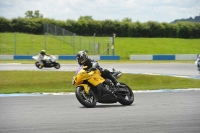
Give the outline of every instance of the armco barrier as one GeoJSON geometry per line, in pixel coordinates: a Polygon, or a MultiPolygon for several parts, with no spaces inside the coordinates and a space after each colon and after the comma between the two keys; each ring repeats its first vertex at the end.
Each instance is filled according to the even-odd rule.
{"type": "MultiPolygon", "coordinates": [[[[100,55],[98,56],[92,55],[88,57],[95,59],[96,60],[120,60],[120,56],[104,56],[100,55]]],[[[76,60],[76,56],[72,55],[67,56],[61,55],[63,56],[58,56],[58,59],[65,60],[76,60]]]]}
{"type": "Polygon", "coordinates": [[[32,60],[32,56],[28,56],[18,55],[14,55],[14,60],[17,59],[15,60],[24,59],[30,60],[31,58],[32,60]]]}
{"type": "MultiPolygon", "coordinates": [[[[130,55],[130,60],[196,60],[198,55],[199,54],[177,54],[173,55],[130,55]]],[[[32,59],[32,57],[31,55],[25,56],[27,55],[0,55],[0,60],[19,60],[21,59],[28,60],[32,59]]],[[[92,55],[88,57],[95,59],[96,60],[120,60],[120,56],[112,56],[96,55],[92,55]]],[[[58,58],[56,59],[63,60],[76,60],[76,57],[73,55],[54,55],[58,58]]]]}
{"type": "Polygon", "coordinates": [[[175,55],[153,55],[153,60],[175,60],[175,55]]]}
{"type": "MultiPolygon", "coordinates": [[[[32,58],[32,56],[31,55],[25,56],[27,55],[0,55],[0,60],[31,60],[32,58]]],[[[96,55],[92,55],[88,57],[95,59],[96,60],[120,60],[120,56],[110,56],[96,55]]],[[[76,56],[74,55],[53,55],[56,56],[58,60],[76,60],[76,56]]]]}
{"type": "Polygon", "coordinates": [[[199,54],[177,54],[173,55],[130,55],[130,60],[196,60],[198,55],[199,54]]]}
{"type": "Polygon", "coordinates": [[[70,56],[71,55],[68,56],[67,56],[61,55],[63,56],[58,56],[58,59],[61,60],[76,60],[76,56],[72,56],[74,55],[70,56]]]}
{"type": "Polygon", "coordinates": [[[100,60],[120,60],[120,56],[100,56],[100,60]]]}

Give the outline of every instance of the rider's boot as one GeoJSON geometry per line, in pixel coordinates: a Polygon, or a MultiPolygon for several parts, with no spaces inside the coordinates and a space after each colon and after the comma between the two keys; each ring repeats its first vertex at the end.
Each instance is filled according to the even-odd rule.
{"type": "Polygon", "coordinates": [[[116,81],[115,83],[114,81],[115,90],[117,91],[119,89],[120,85],[120,83],[116,81]]]}
{"type": "Polygon", "coordinates": [[[116,88],[119,88],[120,84],[116,79],[116,78],[111,75],[110,76],[110,80],[112,81],[116,88]]]}
{"type": "Polygon", "coordinates": [[[111,80],[116,87],[118,87],[120,85],[118,81],[116,79],[111,73],[109,70],[105,69],[106,70],[102,71],[101,72],[103,76],[104,77],[105,77],[111,80]]]}
{"type": "Polygon", "coordinates": [[[117,80],[115,80],[114,85],[115,88],[114,89],[112,92],[113,96],[116,98],[117,97],[116,93],[119,89],[120,85],[119,81],[118,83],[117,80]]]}

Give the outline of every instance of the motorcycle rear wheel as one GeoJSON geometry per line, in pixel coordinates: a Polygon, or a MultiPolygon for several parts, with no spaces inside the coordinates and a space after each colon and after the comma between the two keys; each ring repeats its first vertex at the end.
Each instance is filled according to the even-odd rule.
{"type": "Polygon", "coordinates": [[[121,95],[120,97],[121,97],[118,101],[120,104],[125,105],[131,105],[134,101],[134,94],[132,90],[131,90],[129,86],[128,86],[125,84],[121,83],[119,84],[126,85],[126,87],[125,87],[128,91],[129,92],[125,95],[121,95]]]}
{"type": "Polygon", "coordinates": [[[85,92],[83,87],[82,86],[78,86],[76,89],[75,93],[76,97],[80,103],[84,106],[88,108],[92,108],[92,107],[96,106],[96,102],[97,102],[95,94],[91,91],[90,90],[89,94],[85,94],[87,93],[85,92]]]}

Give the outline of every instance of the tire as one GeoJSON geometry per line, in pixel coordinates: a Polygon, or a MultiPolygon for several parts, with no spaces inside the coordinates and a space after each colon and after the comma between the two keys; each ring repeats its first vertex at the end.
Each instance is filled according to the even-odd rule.
{"type": "Polygon", "coordinates": [[[123,83],[121,83],[119,84],[126,85],[126,87],[125,87],[128,91],[129,93],[125,95],[122,96],[121,94],[121,98],[117,101],[121,104],[124,105],[131,105],[134,101],[134,94],[132,90],[131,91],[130,87],[123,83]]]}
{"type": "Polygon", "coordinates": [[[198,62],[197,65],[198,70],[200,71],[200,62],[198,62]]]}
{"type": "Polygon", "coordinates": [[[35,62],[35,66],[39,69],[42,69],[43,67],[42,65],[41,67],[39,62],[35,62]]]}
{"type": "Polygon", "coordinates": [[[86,94],[83,87],[82,86],[78,86],[76,89],[75,93],[76,97],[80,103],[84,106],[88,108],[92,108],[92,107],[96,106],[96,102],[97,102],[95,94],[91,91],[90,90],[89,94],[86,94]]]}
{"type": "Polygon", "coordinates": [[[199,71],[200,71],[200,60],[199,60],[195,62],[199,71]]]}
{"type": "Polygon", "coordinates": [[[60,68],[60,64],[59,63],[55,63],[54,66],[57,70],[58,69],[60,68]]]}

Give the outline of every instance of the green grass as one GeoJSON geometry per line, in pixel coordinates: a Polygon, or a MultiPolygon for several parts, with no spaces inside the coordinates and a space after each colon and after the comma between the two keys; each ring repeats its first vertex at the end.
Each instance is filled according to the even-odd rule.
{"type": "MultiPolygon", "coordinates": [[[[45,71],[0,71],[0,93],[28,93],[39,92],[37,93],[44,92],[74,92],[75,88],[71,83],[72,78],[75,72],[45,71]]],[[[198,88],[200,83],[200,80],[181,78],[166,76],[147,75],[135,74],[123,74],[121,78],[117,81],[122,82],[123,82],[130,86],[133,90],[147,90],[168,89],[177,89],[198,88]]]]}
{"type": "MultiPolygon", "coordinates": [[[[116,37],[114,47],[115,45],[115,55],[119,55],[121,57],[120,61],[99,61],[100,65],[102,63],[194,63],[194,61],[130,61],[128,56],[135,54],[199,54],[200,45],[200,39],[190,39],[168,38],[122,38],[116,37]]],[[[75,87],[71,86],[71,80],[75,72],[71,72],[33,71],[0,71],[0,93],[20,93],[43,92],[74,92],[75,87]]],[[[199,88],[200,80],[181,78],[166,76],[140,75],[136,74],[124,74],[118,81],[126,83],[134,90],[151,90],[158,89],[195,88],[199,88]]],[[[17,48],[15,52],[14,41],[14,33],[0,33],[0,54],[12,55],[15,53],[19,55],[33,55],[38,54],[38,52],[45,48],[44,41],[44,35],[19,34],[18,32],[16,35],[16,46],[17,48]]],[[[46,39],[46,47],[47,53],[56,55],[71,55],[79,50],[78,49],[74,50],[70,44],[72,40],[70,36],[54,38],[55,37],[48,36],[46,39]],[[65,42],[60,41],[59,39],[65,40],[65,42]]],[[[30,64],[34,64],[35,60],[0,60],[0,63],[15,63],[30,64]]],[[[77,63],[76,61],[58,60],[62,64],[66,64],[77,63]]],[[[102,40],[106,42],[106,38],[96,37],[94,38],[98,42],[102,40]]],[[[75,38],[75,44],[79,46],[78,42],[83,41],[81,38],[75,38]]],[[[87,39],[91,39],[93,37],[84,37],[87,39]]],[[[89,54],[92,55],[91,51],[89,54]]]]}
{"type": "MultiPolygon", "coordinates": [[[[85,49],[86,47],[86,42],[90,44],[87,45],[92,45],[93,41],[94,41],[92,37],[74,37],[75,49],[74,51],[73,46],[70,45],[72,41],[72,37],[70,36],[61,37],[61,36],[56,38],[51,36],[46,36],[46,45],[44,45],[44,35],[40,35],[24,34],[17,33],[16,38],[16,51],[14,46],[14,33],[0,33],[0,54],[14,54],[15,52],[19,55],[32,55],[36,54],[40,51],[46,47],[47,53],[51,54],[64,55],[72,55],[77,52],[81,49],[85,49]],[[65,41],[59,41],[63,39],[65,41]],[[81,41],[81,46],[80,44],[81,41]]],[[[199,54],[200,45],[200,39],[191,39],[169,38],[131,38],[115,37],[115,55],[119,55],[122,60],[129,59],[130,55],[137,54],[199,54]]],[[[95,37],[95,42],[101,42],[105,43],[109,42],[109,37],[95,37]]],[[[104,51],[106,47],[102,44],[100,51],[104,51]]],[[[90,50],[89,54],[93,55],[93,49],[87,49],[90,50]]],[[[111,47],[110,49],[110,55],[111,53],[111,47]]]]}
{"type": "Polygon", "coordinates": [[[68,54],[72,54],[73,50],[71,49],[74,48],[70,45],[69,45],[71,42],[71,36],[59,37],[56,38],[51,36],[46,36],[46,38],[45,39],[44,35],[37,35],[31,34],[17,33],[16,35],[16,39],[14,39],[15,37],[14,33],[0,33],[0,54],[6,54],[14,55],[12,54],[22,55],[34,55],[39,53],[42,49],[46,49],[49,53],[53,54],[64,55],[68,54]],[[66,40],[64,41],[60,41],[60,39],[62,40],[66,40]],[[44,42],[45,40],[45,44],[44,42]],[[16,44],[16,48],[15,46],[16,44]]]}
{"type": "Polygon", "coordinates": [[[138,55],[145,54],[199,54],[200,45],[200,39],[188,39],[170,38],[115,38],[115,46],[116,54],[121,56],[122,59],[127,58],[129,58],[129,55],[134,54],[140,54],[138,55]]]}
{"type": "Polygon", "coordinates": [[[1,85],[0,93],[21,93],[40,92],[64,92],[69,91],[67,92],[73,91],[73,88],[71,84],[71,80],[74,74],[74,72],[49,72],[31,71],[0,71],[0,87],[1,85]]]}
{"type": "MultiPolygon", "coordinates": [[[[90,50],[91,52],[94,48],[94,45],[91,44],[95,41],[93,37],[75,36],[58,36],[46,35],[48,36],[40,35],[29,34],[19,33],[0,33],[0,54],[6,54],[14,55],[12,54],[19,55],[34,55],[39,53],[42,49],[46,49],[47,52],[51,54],[58,55],[72,55],[76,54],[79,50],[86,49],[90,50]]],[[[107,44],[109,41],[108,36],[106,40],[105,37],[100,37],[102,38],[97,38],[96,42],[100,42],[101,46],[103,52],[106,48],[107,44]]]]}

